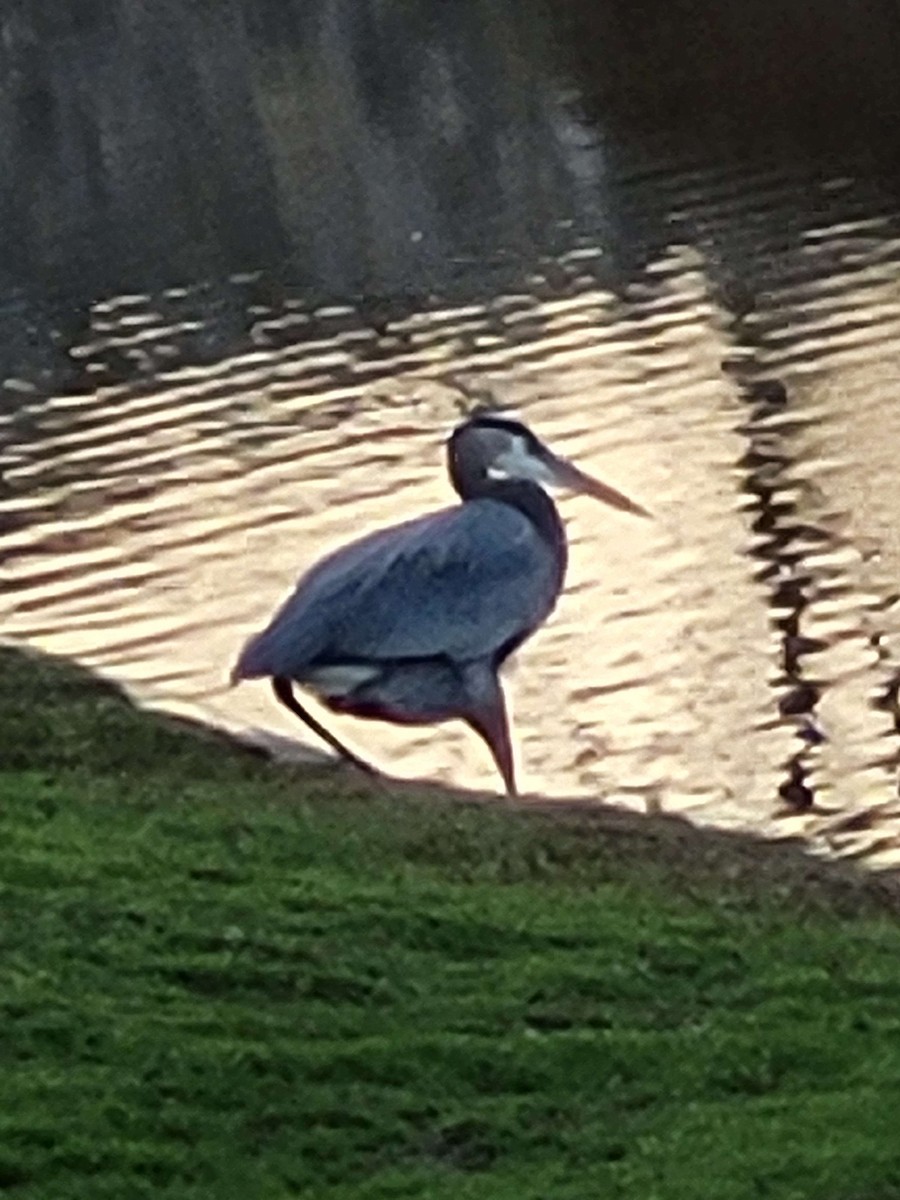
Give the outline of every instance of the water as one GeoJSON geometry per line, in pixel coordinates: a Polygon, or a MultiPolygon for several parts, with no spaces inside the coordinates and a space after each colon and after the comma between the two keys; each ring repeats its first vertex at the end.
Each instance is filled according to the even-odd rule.
{"type": "MultiPolygon", "coordinates": [[[[493,394],[556,448],[654,510],[653,523],[635,521],[576,498],[560,502],[572,543],[568,590],[551,622],[519,654],[509,678],[522,785],[529,791],[691,814],[699,820],[814,837],[819,845],[890,861],[900,854],[900,536],[895,519],[900,428],[900,191],[891,114],[900,97],[893,12],[874,3],[853,17],[825,5],[813,38],[799,7],[747,4],[740,15],[648,5],[416,4],[330,0],[224,5],[215,20],[198,5],[109,0],[80,15],[23,2],[0,20],[0,148],[13,168],[0,179],[0,225],[8,234],[0,271],[0,626],[3,636],[75,658],[123,682],[139,701],[213,722],[287,750],[311,745],[263,684],[226,687],[234,654],[315,557],[357,533],[449,502],[441,443],[467,395],[493,394]]],[[[482,745],[461,727],[405,729],[328,717],[341,738],[398,774],[495,789],[498,782],[482,745]]]]}

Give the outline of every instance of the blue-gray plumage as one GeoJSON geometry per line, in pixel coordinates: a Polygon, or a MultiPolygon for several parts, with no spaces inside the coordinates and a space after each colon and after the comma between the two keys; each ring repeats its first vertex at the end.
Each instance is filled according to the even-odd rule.
{"type": "Polygon", "coordinates": [[[646,515],[639,506],[550,452],[523,424],[494,416],[477,416],[456,428],[448,442],[450,476],[462,504],[364,536],[319,561],[302,579],[267,627],[244,646],[231,680],[271,676],[277,697],[346,759],[371,771],[298,703],[291,682],[303,684],[333,710],[400,723],[427,724],[460,717],[486,740],[510,794],[516,794],[509,730],[498,672],[503,660],[550,615],[563,585],[567,556],[566,536],[554,504],[540,485],[554,483],[588,493],[627,512],[646,515]]]}

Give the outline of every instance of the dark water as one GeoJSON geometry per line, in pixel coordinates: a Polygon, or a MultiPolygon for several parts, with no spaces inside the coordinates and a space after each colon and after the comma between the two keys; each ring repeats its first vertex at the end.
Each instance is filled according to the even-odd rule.
{"type": "MultiPolygon", "coordinates": [[[[565,499],[572,546],[570,587],[551,623],[521,653],[510,679],[523,785],[536,791],[694,813],[699,819],[813,836],[819,846],[895,859],[900,848],[900,534],[896,531],[900,358],[900,18],[891,4],[807,4],[597,3],[230,0],[102,0],[78,6],[19,1],[0,14],[0,381],[1,634],[77,658],[125,682],[139,699],[271,739],[303,737],[261,685],[224,686],[236,648],[316,555],[351,535],[447,501],[440,441],[459,413],[460,393],[490,391],[557,447],[654,510],[652,526],[565,499]]],[[[411,730],[335,721],[344,738],[399,773],[495,787],[482,747],[461,729],[411,730]]]]}

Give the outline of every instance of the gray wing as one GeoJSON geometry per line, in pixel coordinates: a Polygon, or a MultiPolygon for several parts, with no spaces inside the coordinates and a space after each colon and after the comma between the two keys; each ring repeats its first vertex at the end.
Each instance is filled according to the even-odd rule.
{"type": "Polygon", "coordinates": [[[539,624],[553,608],[561,582],[555,555],[528,517],[508,504],[484,498],[374,533],[326,557],[306,575],[266,629],[246,645],[235,670],[236,678],[280,674],[298,677],[313,660],[380,660],[446,656],[462,662],[490,655],[512,638],[539,624]]]}

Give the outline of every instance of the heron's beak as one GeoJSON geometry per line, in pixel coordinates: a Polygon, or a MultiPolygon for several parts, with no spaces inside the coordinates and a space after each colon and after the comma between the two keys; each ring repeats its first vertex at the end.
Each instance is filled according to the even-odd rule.
{"type": "Polygon", "coordinates": [[[545,448],[545,456],[542,463],[545,469],[548,481],[557,486],[588,495],[619,510],[638,516],[648,518],[652,515],[644,508],[616,489],[589,475],[569,461],[554,454],[545,448]]]}

